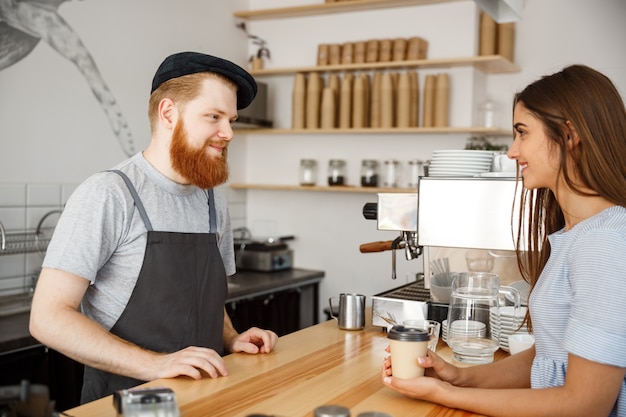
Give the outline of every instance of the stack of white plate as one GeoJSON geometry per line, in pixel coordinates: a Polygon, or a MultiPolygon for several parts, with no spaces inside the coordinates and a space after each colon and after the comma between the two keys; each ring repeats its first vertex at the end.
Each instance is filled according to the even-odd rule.
{"type": "Polygon", "coordinates": [[[441,332],[441,336],[443,341],[447,343],[447,319],[442,321],[441,332]]]}
{"type": "Polygon", "coordinates": [[[493,151],[471,150],[438,150],[432,152],[432,158],[428,170],[430,176],[475,176],[490,171],[493,158],[493,151]]]}
{"type": "MultiPolygon", "coordinates": [[[[529,333],[525,325],[520,328],[522,322],[526,313],[526,307],[521,307],[518,311],[516,316],[515,308],[511,306],[507,306],[505,307],[500,307],[500,319],[499,321],[501,330],[498,341],[500,348],[508,352],[509,351],[508,340],[508,336],[514,333],[529,333]]],[[[490,314],[490,325],[492,329],[497,329],[498,323],[498,317],[493,308],[490,314]]],[[[497,332],[492,332],[495,339],[497,332]]]]}

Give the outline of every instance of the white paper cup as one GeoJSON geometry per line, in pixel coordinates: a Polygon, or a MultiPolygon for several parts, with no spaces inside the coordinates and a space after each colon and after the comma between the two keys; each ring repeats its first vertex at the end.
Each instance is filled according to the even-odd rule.
{"type": "Polygon", "coordinates": [[[535,341],[534,337],[532,335],[525,333],[515,333],[508,336],[508,343],[511,356],[518,353],[530,348],[534,345],[535,341]]]}
{"type": "Polygon", "coordinates": [[[402,379],[409,379],[424,375],[424,369],[418,363],[418,357],[423,357],[427,355],[428,346],[430,338],[428,332],[421,329],[402,326],[393,326],[388,333],[388,337],[390,344],[390,348],[393,376],[402,379]]]}

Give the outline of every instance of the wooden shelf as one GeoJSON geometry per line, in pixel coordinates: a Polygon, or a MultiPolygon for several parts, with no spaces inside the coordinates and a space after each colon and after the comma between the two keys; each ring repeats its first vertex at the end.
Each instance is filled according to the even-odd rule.
{"type": "Polygon", "coordinates": [[[318,66],[283,68],[271,68],[255,70],[250,70],[251,75],[260,77],[265,76],[287,75],[300,73],[321,72],[337,72],[361,70],[407,69],[426,68],[444,68],[466,66],[473,66],[485,73],[491,74],[502,73],[513,73],[520,72],[520,67],[503,57],[498,55],[489,55],[487,56],[477,56],[461,58],[450,58],[396,61],[354,64],[349,64],[318,66]]]}
{"type": "Polygon", "coordinates": [[[243,189],[266,190],[291,191],[324,192],[355,193],[415,193],[417,189],[407,188],[392,188],[345,186],[311,186],[289,185],[254,184],[233,183],[229,185],[233,189],[245,190],[243,189]]]}
{"type": "Polygon", "coordinates": [[[335,129],[275,129],[271,128],[239,129],[235,130],[237,134],[275,134],[279,135],[290,134],[294,135],[299,134],[385,134],[389,133],[394,134],[454,134],[465,133],[489,136],[513,136],[513,131],[497,128],[471,127],[414,127],[412,128],[371,128],[335,129]]]}
{"type": "Polygon", "coordinates": [[[350,12],[386,8],[442,3],[446,3],[461,0],[353,0],[346,1],[277,8],[240,11],[234,12],[234,16],[241,19],[254,20],[286,18],[350,12]]]}

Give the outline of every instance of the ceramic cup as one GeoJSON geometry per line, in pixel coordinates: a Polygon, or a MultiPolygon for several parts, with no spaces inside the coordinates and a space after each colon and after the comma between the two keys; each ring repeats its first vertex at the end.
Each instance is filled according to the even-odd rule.
{"type": "Polygon", "coordinates": [[[493,172],[516,172],[517,168],[516,160],[510,158],[505,154],[494,155],[493,164],[493,172]]]}
{"type": "Polygon", "coordinates": [[[511,356],[512,355],[516,354],[532,347],[535,341],[533,336],[529,334],[523,333],[515,333],[508,336],[508,343],[511,356]]]}

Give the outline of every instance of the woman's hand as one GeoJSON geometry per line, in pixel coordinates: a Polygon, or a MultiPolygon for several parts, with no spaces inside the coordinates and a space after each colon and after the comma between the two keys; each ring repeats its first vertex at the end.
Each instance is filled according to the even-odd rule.
{"type": "MultiPolygon", "coordinates": [[[[413,398],[424,399],[428,399],[432,396],[435,389],[442,386],[442,382],[451,384],[458,378],[459,368],[448,363],[432,351],[428,350],[426,357],[420,357],[415,359],[421,367],[425,368],[425,376],[409,379],[394,378],[392,371],[392,361],[390,356],[384,359],[382,370],[382,375],[383,383],[390,388],[396,390],[402,394],[413,398]]],[[[389,353],[389,347],[385,350],[389,353]]]]}

